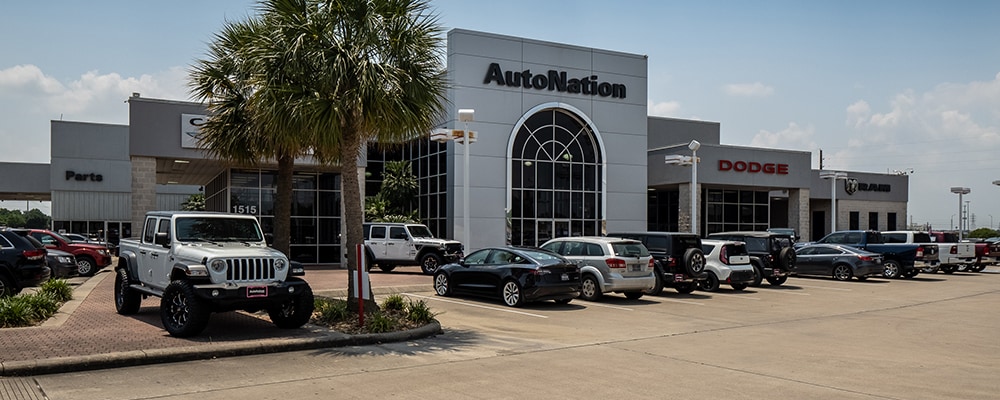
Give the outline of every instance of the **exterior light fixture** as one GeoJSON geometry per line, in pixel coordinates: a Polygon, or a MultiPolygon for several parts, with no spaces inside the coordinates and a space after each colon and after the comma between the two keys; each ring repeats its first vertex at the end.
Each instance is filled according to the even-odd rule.
{"type": "MultiPolygon", "coordinates": [[[[951,192],[959,195],[959,225],[958,230],[959,236],[959,240],[963,239],[964,224],[963,211],[962,212],[963,195],[971,193],[971,189],[967,187],[951,187],[950,190],[951,192]]],[[[993,184],[997,184],[996,180],[993,184]]]]}
{"type": "Polygon", "coordinates": [[[846,172],[830,171],[821,171],[819,176],[823,179],[827,179],[831,180],[831,232],[837,231],[837,206],[836,195],[837,191],[836,182],[839,180],[846,180],[848,177],[846,172]]]}
{"type": "Polygon", "coordinates": [[[691,232],[697,235],[698,229],[697,208],[698,210],[697,197],[698,192],[697,185],[697,164],[699,160],[696,154],[697,150],[701,148],[701,143],[696,140],[692,140],[688,145],[688,148],[693,151],[691,156],[677,155],[665,155],[664,160],[666,165],[692,166],[690,210],[691,222],[691,232]]]}

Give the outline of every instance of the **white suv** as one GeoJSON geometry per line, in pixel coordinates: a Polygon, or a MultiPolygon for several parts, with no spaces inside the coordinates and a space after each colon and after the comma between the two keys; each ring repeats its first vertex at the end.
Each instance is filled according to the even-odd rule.
{"type": "Polygon", "coordinates": [[[707,280],[699,281],[699,289],[706,291],[717,291],[721,283],[730,284],[734,290],[741,291],[754,281],[754,269],[750,261],[750,257],[743,242],[733,241],[702,239],[702,247],[706,261],[705,269],[708,276],[707,280]]]}
{"type": "Polygon", "coordinates": [[[655,286],[654,261],[647,248],[639,241],[631,239],[603,237],[568,237],[553,239],[546,242],[540,247],[561,255],[578,265],[581,273],[581,291],[580,298],[590,301],[598,300],[606,292],[623,293],[629,299],[640,299],[645,292],[655,286]]]}

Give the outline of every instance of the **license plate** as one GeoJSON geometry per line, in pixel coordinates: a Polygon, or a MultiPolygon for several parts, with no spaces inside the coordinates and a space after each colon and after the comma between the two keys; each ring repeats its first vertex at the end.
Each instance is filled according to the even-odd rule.
{"type": "Polygon", "coordinates": [[[247,298],[267,297],[268,293],[268,286],[252,286],[247,288],[247,298]]]}
{"type": "Polygon", "coordinates": [[[638,272],[642,270],[642,266],[638,264],[634,265],[631,265],[629,270],[633,272],[638,272]]]}
{"type": "Polygon", "coordinates": [[[564,281],[568,281],[569,279],[569,275],[565,273],[564,272],[561,276],[561,280],[564,281]]]}

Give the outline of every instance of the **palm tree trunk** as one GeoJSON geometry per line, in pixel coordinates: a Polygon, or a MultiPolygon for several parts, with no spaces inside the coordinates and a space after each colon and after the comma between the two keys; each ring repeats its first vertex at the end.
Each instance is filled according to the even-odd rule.
{"type": "Polygon", "coordinates": [[[282,252],[291,258],[290,249],[290,244],[292,193],[294,161],[294,157],[287,155],[282,155],[278,157],[277,185],[276,192],[273,228],[274,240],[273,247],[282,252]]]}
{"type": "MultiPolygon", "coordinates": [[[[343,131],[343,143],[340,149],[340,156],[342,187],[342,201],[344,205],[344,218],[346,229],[345,244],[347,256],[346,262],[348,270],[348,288],[354,288],[357,272],[357,246],[363,243],[363,234],[362,225],[364,221],[363,208],[361,197],[361,189],[357,161],[362,145],[362,140],[357,130],[348,128],[343,131]]],[[[370,286],[363,289],[369,293],[369,300],[365,300],[364,309],[366,313],[379,310],[370,286]]],[[[358,295],[351,290],[348,299],[348,305],[349,309],[356,312],[358,308],[358,295]]]]}

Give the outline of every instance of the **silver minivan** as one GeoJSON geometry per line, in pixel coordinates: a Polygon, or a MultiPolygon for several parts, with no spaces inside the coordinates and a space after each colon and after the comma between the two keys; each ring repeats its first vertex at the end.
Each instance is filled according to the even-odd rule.
{"type": "Polygon", "coordinates": [[[607,292],[623,293],[628,299],[638,299],[655,285],[654,262],[647,248],[639,241],[630,239],[606,237],[564,237],[550,240],[543,244],[542,248],[562,255],[580,267],[582,286],[580,298],[594,302],[607,292]]]}

